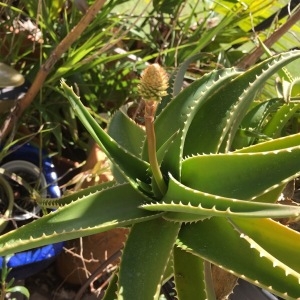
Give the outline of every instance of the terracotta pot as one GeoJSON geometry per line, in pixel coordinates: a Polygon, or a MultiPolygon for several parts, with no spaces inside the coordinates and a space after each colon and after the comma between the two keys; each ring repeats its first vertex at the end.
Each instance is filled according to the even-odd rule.
{"type": "MultiPolygon", "coordinates": [[[[67,282],[74,284],[83,284],[91,274],[104,262],[112,255],[123,247],[127,237],[128,229],[122,228],[117,228],[109,231],[73,240],[66,242],[65,251],[63,251],[56,261],[57,270],[60,276],[67,282]]],[[[82,169],[82,174],[93,174],[93,169],[98,163],[102,166],[107,166],[106,157],[97,144],[93,143],[90,150],[85,164],[82,169]]],[[[92,178],[81,183],[79,187],[84,188],[102,182],[106,182],[113,179],[110,171],[99,174],[97,182],[92,178]]],[[[117,262],[113,262],[114,266],[117,262]]]]}
{"type": "MultiPolygon", "coordinates": [[[[123,247],[125,241],[128,233],[128,229],[122,228],[116,228],[116,229],[82,238],[82,241],[78,239],[67,242],[66,246],[67,250],[62,252],[56,261],[56,264],[58,273],[66,282],[74,284],[83,284],[94,271],[113,254],[123,247]]],[[[111,265],[115,265],[119,262],[115,261],[111,265]]]]}
{"type": "Polygon", "coordinates": [[[237,283],[238,278],[234,275],[214,265],[211,266],[212,273],[212,277],[215,290],[216,298],[218,300],[223,300],[228,299],[228,297],[232,292],[237,283]]]}

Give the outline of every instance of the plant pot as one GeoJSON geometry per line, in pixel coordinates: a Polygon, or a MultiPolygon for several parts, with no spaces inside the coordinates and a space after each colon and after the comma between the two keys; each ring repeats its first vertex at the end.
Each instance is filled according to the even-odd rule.
{"type": "MultiPolygon", "coordinates": [[[[94,272],[115,253],[123,247],[130,229],[122,228],[116,228],[108,231],[84,237],[80,239],[76,239],[66,242],[66,250],[61,253],[56,261],[56,268],[60,276],[67,282],[73,284],[83,284],[92,273],[94,272]]],[[[91,174],[92,170],[98,163],[103,169],[108,168],[105,154],[101,150],[99,146],[95,143],[93,143],[90,150],[85,164],[82,169],[83,173],[91,174]]],[[[98,174],[98,180],[96,183],[95,178],[81,182],[80,188],[84,188],[101,182],[108,182],[113,178],[109,170],[98,174]]],[[[113,261],[109,264],[113,266],[118,263],[115,261],[113,261]]]]}
{"type": "Polygon", "coordinates": [[[0,224],[0,233],[2,233],[5,229],[8,224],[10,218],[11,218],[13,207],[14,202],[14,198],[12,189],[10,185],[4,177],[4,176],[0,175],[0,211],[1,215],[0,224]]]}
{"type": "Polygon", "coordinates": [[[31,163],[41,170],[38,174],[43,174],[47,184],[46,193],[49,198],[57,198],[61,196],[60,190],[57,184],[57,176],[52,160],[45,151],[42,151],[38,148],[28,143],[22,145],[17,145],[11,148],[8,155],[4,157],[0,165],[0,166],[9,162],[19,160],[25,161],[31,163]]]}
{"type": "Polygon", "coordinates": [[[241,300],[239,299],[248,300],[254,300],[252,299],[259,300],[276,300],[280,299],[278,298],[272,294],[253,285],[248,282],[241,279],[239,279],[237,285],[233,291],[229,298],[231,300],[241,300]]]}
{"type": "MultiPolygon", "coordinates": [[[[128,229],[124,228],[117,228],[105,232],[81,238],[82,240],[78,239],[72,240],[67,242],[66,247],[69,251],[63,251],[58,257],[56,261],[56,266],[58,273],[67,283],[82,285],[95,270],[115,253],[123,247],[127,237],[128,229]]],[[[116,265],[117,261],[113,261],[109,264],[112,266],[116,265]]]]}
{"type": "MultiPolygon", "coordinates": [[[[17,146],[11,149],[11,153],[5,157],[1,163],[1,167],[5,170],[7,174],[15,174],[21,178],[32,187],[39,191],[41,197],[48,197],[55,198],[60,197],[60,191],[56,183],[57,177],[51,160],[43,151],[41,160],[40,158],[41,154],[39,149],[29,144],[26,144],[21,146],[17,146]]],[[[8,267],[13,269],[9,275],[17,279],[23,279],[32,275],[38,272],[50,264],[62,250],[64,243],[57,243],[14,254],[8,262],[8,267]]],[[[6,179],[12,190],[14,205],[12,209],[11,217],[15,222],[10,222],[5,231],[14,230],[14,225],[21,226],[35,219],[35,216],[41,216],[41,210],[34,200],[30,199],[30,194],[18,180],[14,180],[6,175],[6,179]]],[[[0,266],[1,268],[3,258],[0,256],[0,266]]]]}
{"type": "MultiPolygon", "coordinates": [[[[9,172],[17,175],[26,181],[30,186],[35,185],[35,189],[39,191],[39,195],[44,198],[47,197],[47,183],[44,175],[40,172],[39,168],[32,163],[22,160],[15,160],[6,163],[2,165],[2,168],[9,172]]],[[[12,218],[16,221],[24,221],[35,217],[40,215],[41,209],[34,200],[31,200],[27,190],[20,184],[13,180],[9,179],[9,182],[13,190],[15,199],[14,200],[14,208],[12,214],[12,218]]]]}

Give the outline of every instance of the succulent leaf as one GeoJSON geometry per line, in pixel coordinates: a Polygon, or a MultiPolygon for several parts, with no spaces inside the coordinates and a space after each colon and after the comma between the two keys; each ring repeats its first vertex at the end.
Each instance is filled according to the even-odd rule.
{"type": "Polygon", "coordinates": [[[148,163],[141,160],[137,157],[122,147],[108,135],[94,119],[88,111],[81,102],[79,97],[74,93],[73,89],[68,86],[63,80],[61,86],[66,96],[70,102],[76,114],[91,135],[91,136],[113,163],[132,185],[137,188],[136,178],[146,183],[148,179],[146,171],[148,168],[148,163]]]}
{"type": "Polygon", "coordinates": [[[82,195],[82,199],[76,199],[74,194],[74,202],[59,208],[55,211],[22,227],[4,234],[0,238],[1,246],[0,251],[0,255],[6,255],[44,245],[68,240],[105,231],[113,228],[126,226],[141,221],[159,217],[161,213],[155,214],[139,209],[138,206],[145,202],[151,200],[139,192],[132,188],[131,184],[123,184],[104,189],[90,194],[82,195]]]}
{"type": "Polygon", "coordinates": [[[270,140],[241,149],[234,151],[234,153],[251,153],[262,152],[275,151],[287,149],[299,146],[300,144],[300,134],[294,134],[287,136],[278,138],[270,140]]]}
{"type": "Polygon", "coordinates": [[[296,299],[300,297],[299,280],[300,274],[292,269],[292,267],[286,265],[278,260],[252,240],[245,234],[236,230],[225,218],[215,218],[215,217],[200,222],[184,225],[179,234],[178,244],[182,249],[199,256],[211,262],[220,267],[225,269],[250,282],[266,289],[273,293],[286,299],[296,299]]]}
{"type": "Polygon", "coordinates": [[[185,89],[166,106],[164,110],[160,113],[155,122],[157,145],[158,150],[162,144],[177,132],[178,132],[172,144],[169,148],[163,160],[162,167],[164,173],[171,172],[176,178],[180,178],[180,164],[182,157],[185,137],[188,128],[195,114],[206,101],[206,96],[215,92],[223,85],[229,82],[234,77],[240,73],[233,69],[217,70],[204,76],[190,85],[190,86],[185,89]],[[163,130],[159,130],[159,128],[163,128],[163,130]]]}
{"type": "Polygon", "coordinates": [[[253,107],[249,109],[249,111],[241,123],[239,128],[233,140],[232,145],[232,150],[235,150],[250,146],[251,145],[272,139],[266,135],[261,131],[263,131],[266,120],[271,113],[277,110],[282,103],[282,99],[276,98],[277,99],[272,99],[262,102],[257,103],[253,103],[253,107]]]}
{"type": "Polygon", "coordinates": [[[160,218],[134,225],[127,240],[122,257],[119,274],[119,283],[118,299],[138,299],[153,300],[159,298],[161,285],[164,273],[180,228],[180,224],[168,222],[160,218]],[[143,238],[147,235],[147,239],[143,238]]]}
{"type": "Polygon", "coordinates": [[[300,146],[280,150],[251,153],[239,153],[215,154],[196,156],[185,159],[182,163],[182,183],[191,188],[204,192],[220,196],[245,200],[250,200],[269,191],[294,178],[299,174],[300,168],[299,160],[300,156],[300,146]],[[263,178],[263,180],[258,180],[258,178],[263,178]]]}
{"type": "MultiPolygon", "coordinates": [[[[112,117],[107,130],[109,136],[113,139],[122,147],[127,151],[132,154],[139,158],[141,157],[142,146],[145,140],[145,131],[131,119],[128,116],[123,110],[118,110],[112,117]]],[[[127,178],[120,171],[118,167],[116,167],[112,163],[112,171],[115,179],[119,182],[126,182],[127,178]]],[[[143,187],[141,183],[138,183],[139,187],[143,187]]],[[[148,185],[145,182],[144,185],[148,185]]]]}
{"type": "Polygon", "coordinates": [[[300,250],[300,233],[285,226],[273,220],[269,219],[253,219],[235,218],[230,220],[238,229],[251,238],[269,253],[291,268],[300,273],[300,258],[298,254],[300,250]]]}
{"type": "Polygon", "coordinates": [[[146,137],[145,135],[145,131],[130,118],[128,116],[123,110],[118,110],[112,117],[109,123],[108,129],[107,131],[110,137],[114,139],[117,143],[129,152],[133,154],[137,157],[141,157],[142,147],[146,137]]]}
{"type": "MultiPolygon", "coordinates": [[[[202,299],[207,299],[205,280],[204,260],[201,258],[184,251],[176,246],[174,249],[174,278],[176,287],[177,297],[178,300],[194,300],[195,298],[202,299]]],[[[208,299],[213,299],[212,297],[208,299]]]]}
{"type": "Polygon", "coordinates": [[[194,118],[187,135],[184,152],[184,156],[200,153],[216,153],[230,150],[231,145],[235,135],[239,127],[258,91],[273,74],[284,65],[300,56],[300,51],[294,51],[286,54],[278,55],[268,59],[239,75],[229,83],[220,88],[217,93],[208,95],[210,98],[194,118]]]}
{"type": "Polygon", "coordinates": [[[281,107],[277,109],[274,115],[266,125],[262,131],[263,134],[272,138],[276,138],[282,136],[282,131],[284,127],[290,120],[300,108],[300,103],[290,102],[292,103],[283,103],[281,107]]]}
{"type": "Polygon", "coordinates": [[[173,91],[172,95],[175,97],[179,94],[182,89],[185,75],[186,72],[191,63],[193,63],[193,62],[207,54],[200,52],[186,59],[179,67],[174,76],[173,91]]]}
{"type": "Polygon", "coordinates": [[[89,187],[84,189],[64,195],[60,198],[37,198],[37,201],[40,206],[44,208],[49,208],[56,209],[56,208],[64,206],[73,202],[88,195],[94,194],[108,188],[112,187],[116,185],[116,181],[110,181],[102,183],[101,184],[89,187]]]}
{"type": "MultiPolygon", "coordinates": [[[[192,189],[180,183],[170,176],[169,187],[167,193],[164,197],[161,202],[143,204],[141,207],[151,211],[158,211],[173,212],[174,220],[182,220],[182,213],[185,217],[188,213],[196,219],[199,215],[202,219],[214,216],[225,217],[262,218],[267,218],[299,217],[300,213],[300,207],[295,206],[272,204],[241,200],[219,196],[192,189]]],[[[168,212],[164,217],[170,219],[168,212]]]]}
{"type": "Polygon", "coordinates": [[[105,294],[102,300],[116,300],[118,287],[117,285],[118,281],[118,278],[116,272],[115,272],[110,280],[109,284],[106,290],[105,289],[105,294]]]}

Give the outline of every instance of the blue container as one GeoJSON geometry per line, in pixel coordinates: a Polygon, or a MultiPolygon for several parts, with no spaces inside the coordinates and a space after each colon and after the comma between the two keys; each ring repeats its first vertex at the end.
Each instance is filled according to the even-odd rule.
{"type": "MultiPolygon", "coordinates": [[[[17,145],[10,149],[10,153],[0,162],[0,167],[7,168],[11,168],[11,170],[7,169],[8,171],[15,172],[13,168],[17,168],[23,165],[22,164],[34,165],[33,167],[39,170],[42,170],[41,175],[46,184],[46,191],[44,196],[51,198],[57,198],[61,196],[60,190],[57,184],[57,176],[51,159],[45,151],[41,151],[36,147],[30,144],[26,144],[22,145],[17,145]]],[[[63,242],[60,243],[52,244],[26,251],[15,253],[9,260],[7,266],[11,268],[10,277],[13,277],[17,279],[24,279],[40,271],[48,266],[63,249],[63,242]]],[[[28,222],[28,216],[23,215],[22,217],[18,216],[15,220],[19,220],[28,222]]],[[[0,257],[0,268],[2,268],[3,257],[0,257]]],[[[24,178],[25,182],[26,178],[24,178]]]]}
{"type": "Polygon", "coordinates": [[[20,160],[29,162],[33,164],[39,168],[42,167],[42,172],[46,180],[47,184],[47,196],[51,198],[57,198],[61,196],[60,190],[57,184],[57,175],[53,164],[51,159],[45,151],[41,151],[40,149],[28,143],[21,146],[17,145],[11,148],[10,151],[11,153],[6,156],[0,163],[0,167],[5,164],[12,161],[16,161],[20,160]]]}

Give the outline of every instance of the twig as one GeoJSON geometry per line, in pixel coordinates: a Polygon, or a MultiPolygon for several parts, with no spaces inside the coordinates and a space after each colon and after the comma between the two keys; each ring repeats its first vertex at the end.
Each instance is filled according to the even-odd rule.
{"type": "MultiPolygon", "coordinates": [[[[277,30],[266,40],[264,41],[264,45],[268,47],[269,48],[283,36],[294,24],[300,20],[300,5],[296,10],[286,22],[277,30]]],[[[253,52],[243,58],[242,59],[237,65],[237,67],[244,69],[246,69],[251,66],[255,64],[260,57],[264,54],[264,50],[262,46],[260,44],[260,46],[256,48],[253,52]]]]}
{"type": "Polygon", "coordinates": [[[61,57],[78,38],[95,17],[99,10],[104,6],[105,0],[96,0],[94,4],[90,6],[86,13],[79,22],[70,32],[59,44],[51,54],[44,64],[42,65],[26,95],[20,100],[18,104],[7,119],[5,121],[0,131],[0,141],[4,139],[9,133],[13,129],[15,122],[17,122],[26,108],[30,105],[42,86],[49,73],[55,64],[61,57]]]}
{"type": "Polygon", "coordinates": [[[99,273],[103,272],[104,269],[110,264],[114,261],[118,259],[121,255],[122,254],[122,250],[121,249],[117,251],[99,266],[92,274],[88,279],[81,287],[79,291],[77,293],[74,299],[74,300],[78,300],[82,299],[82,296],[87,287],[89,286],[91,282],[93,282],[96,277],[98,277],[99,273]]]}

